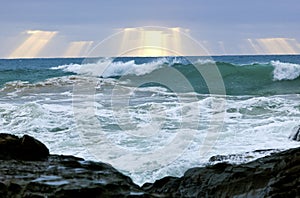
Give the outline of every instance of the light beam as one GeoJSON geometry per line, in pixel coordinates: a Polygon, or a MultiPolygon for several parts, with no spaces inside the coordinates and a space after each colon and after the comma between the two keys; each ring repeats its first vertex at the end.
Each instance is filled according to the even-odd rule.
{"type": "Polygon", "coordinates": [[[19,45],[8,57],[9,58],[34,58],[38,56],[38,55],[44,48],[53,38],[57,33],[56,31],[50,31],[32,30],[25,31],[29,36],[26,40],[19,45]]]}
{"type": "Polygon", "coordinates": [[[86,53],[89,49],[93,43],[93,41],[74,41],[76,42],[71,42],[68,47],[64,54],[64,57],[79,57],[86,56],[86,53]]]}

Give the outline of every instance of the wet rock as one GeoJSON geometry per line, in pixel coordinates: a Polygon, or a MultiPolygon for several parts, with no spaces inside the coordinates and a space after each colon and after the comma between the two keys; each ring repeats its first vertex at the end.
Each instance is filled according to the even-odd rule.
{"type": "Polygon", "coordinates": [[[236,164],[245,163],[251,161],[260,157],[269,155],[280,151],[279,149],[261,149],[259,150],[254,150],[254,151],[237,154],[221,155],[217,155],[210,157],[209,161],[210,165],[216,164],[217,163],[224,162],[236,164]]]}
{"type": "Polygon", "coordinates": [[[300,141],[300,125],[297,130],[293,133],[291,134],[289,138],[295,141],[300,141]]]}
{"type": "Polygon", "coordinates": [[[273,152],[271,155],[247,163],[239,164],[232,164],[222,161],[223,157],[214,157],[215,162],[221,159],[221,163],[219,163],[205,167],[199,167],[188,169],[182,177],[166,177],[158,180],[153,183],[147,183],[140,187],[134,183],[130,178],[124,175],[108,164],[100,162],[86,161],[83,159],[72,156],[50,155],[48,149],[39,141],[31,137],[26,135],[21,138],[13,135],[5,134],[0,134],[0,198],[39,197],[59,198],[64,197],[166,197],[285,197],[300,197],[300,148],[291,149],[284,151],[275,153],[271,150],[258,150],[253,153],[273,152]]]}
{"type": "Polygon", "coordinates": [[[248,163],[238,165],[234,165],[226,163],[221,163],[200,168],[193,168],[186,171],[183,177],[168,179],[163,182],[157,181],[152,184],[145,184],[142,189],[150,193],[161,193],[169,197],[251,197],[300,197],[300,148],[297,148],[273,154],[253,161],[248,163]]]}
{"type": "Polygon", "coordinates": [[[1,133],[0,136],[0,159],[10,159],[31,160],[41,160],[48,157],[49,155],[49,151],[47,147],[42,143],[34,138],[28,135],[24,135],[21,139],[17,136],[9,134],[1,133]]]}
{"type": "Polygon", "coordinates": [[[142,191],[139,186],[133,183],[131,179],[114,169],[111,165],[99,162],[85,161],[83,159],[70,156],[50,155],[48,158],[42,161],[23,161],[11,159],[12,160],[0,160],[0,197],[54,197],[104,197],[151,197],[150,195],[142,191]]]}
{"type": "Polygon", "coordinates": [[[131,178],[124,175],[108,164],[99,162],[86,161],[83,159],[72,156],[54,155],[49,155],[49,151],[44,144],[30,136],[26,135],[20,138],[17,136],[9,134],[0,134],[0,198],[8,197],[12,198],[29,197],[50,197],[54,198],[65,197],[63,198],[74,197],[153,197],[145,192],[137,185],[132,182],[131,178]]]}

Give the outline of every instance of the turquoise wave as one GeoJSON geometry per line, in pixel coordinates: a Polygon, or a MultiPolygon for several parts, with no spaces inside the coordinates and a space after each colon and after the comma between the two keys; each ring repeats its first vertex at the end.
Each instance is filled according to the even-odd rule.
{"type": "Polygon", "coordinates": [[[145,57],[104,58],[84,59],[80,58],[76,59],[26,59],[0,60],[0,87],[4,87],[6,83],[14,81],[25,81],[30,83],[34,83],[44,81],[50,78],[72,75],[82,75],[103,78],[114,78],[123,81],[134,80],[149,82],[140,86],[157,86],[160,78],[167,82],[171,83],[176,92],[196,92],[202,94],[225,94],[217,91],[218,86],[224,86],[226,95],[271,95],[294,94],[300,94],[300,56],[223,56],[221,57],[145,57]],[[216,68],[220,75],[219,77],[214,76],[210,76],[210,72],[202,73],[201,70],[212,71],[211,68],[216,68]],[[175,76],[170,72],[170,68],[174,69],[178,72],[175,76]],[[182,82],[187,80],[190,85],[182,82]],[[180,79],[178,73],[183,76],[180,79]]]}

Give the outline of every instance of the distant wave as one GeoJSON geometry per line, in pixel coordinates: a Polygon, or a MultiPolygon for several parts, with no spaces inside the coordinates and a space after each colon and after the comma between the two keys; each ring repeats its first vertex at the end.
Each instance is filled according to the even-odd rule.
{"type": "MultiPolygon", "coordinates": [[[[192,60],[193,62],[183,58],[168,57],[149,59],[143,62],[139,62],[135,59],[119,60],[108,58],[104,58],[95,63],[71,64],[54,67],[50,68],[53,70],[62,70],[65,72],[70,72],[81,75],[106,78],[118,78],[122,76],[142,76],[148,79],[156,79],[158,72],[160,77],[171,79],[176,78],[170,74],[166,67],[172,67],[185,76],[194,88],[195,92],[205,94],[209,93],[205,80],[199,73],[199,67],[212,67],[213,65],[217,66],[220,73],[226,89],[226,93],[230,95],[240,95],[244,94],[263,95],[271,95],[291,93],[299,93],[298,89],[300,72],[300,65],[294,63],[282,62],[278,60],[271,60],[267,62],[250,62],[247,64],[243,63],[217,62],[208,58],[203,57],[192,60]]],[[[182,87],[182,82],[176,81],[174,86],[180,87],[182,92],[193,91],[186,87],[182,87]]],[[[123,78],[124,80],[128,78],[123,78]]]]}
{"type": "Polygon", "coordinates": [[[76,74],[107,78],[114,77],[118,77],[122,76],[131,75],[141,76],[149,74],[154,71],[162,68],[168,66],[173,66],[178,68],[183,71],[184,70],[188,70],[192,64],[197,65],[207,65],[216,64],[223,75],[223,77],[230,75],[236,75],[241,74],[246,76],[248,71],[249,74],[255,74],[262,77],[264,76],[267,77],[272,75],[274,81],[294,80],[300,76],[300,65],[298,64],[281,62],[277,60],[273,60],[269,62],[255,62],[247,64],[236,64],[225,62],[216,62],[211,59],[199,58],[192,63],[188,60],[183,58],[171,57],[165,57],[161,58],[158,58],[148,62],[138,64],[135,60],[121,61],[116,61],[112,58],[104,58],[95,63],[72,64],[62,65],[49,68],[52,70],[62,70],[65,72],[71,72],[76,74]],[[182,68],[181,66],[187,66],[182,68]],[[270,69],[272,70],[270,74],[270,69]]]}
{"type": "Polygon", "coordinates": [[[206,58],[208,59],[198,59],[192,63],[194,64],[198,64],[202,65],[207,64],[215,64],[216,62],[214,60],[210,59],[206,58]]]}
{"type": "Polygon", "coordinates": [[[78,74],[82,74],[94,76],[99,76],[103,71],[101,70],[106,67],[112,63],[112,59],[108,58],[104,58],[106,59],[101,59],[96,63],[77,64],[72,64],[62,65],[49,68],[52,70],[62,70],[66,72],[70,72],[78,74]]]}
{"type": "Polygon", "coordinates": [[[164,66],[170,66],[178,64],[185,65],[189,64],[189,62],[183,59],[174,57],[170,59],[170,57],[166,57],[162,58],[158,58],[155,60],[150,62],[139,64],[136,63],[135,60],[126,61],[126,62],[119,61],[115,61],[111,58],[100,59],[97,63],[75,64],[63,65],[51,68],[52,70],[56,70],[60,69],[66,72],[72,72],[78,74],[82,74],[94,76],[100,76],[105,78],[112,77],[116,77],[126,75],[133,75],[140,76],[151,73],[151,72],[164,66]]]}

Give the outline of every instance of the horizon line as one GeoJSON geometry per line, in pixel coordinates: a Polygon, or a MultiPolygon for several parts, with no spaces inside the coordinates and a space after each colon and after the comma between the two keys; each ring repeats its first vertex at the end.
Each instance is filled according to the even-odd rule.
{"type": "Polygon", "coordinates": [[[5,60],[25,59],[62,59],[67,58],[65,59],[80,58],[87,59],[92,58],[90,59],[97,58],[122,58],[120,57],[129,58],[150,58],[169,57],[208,57],[227,56],[295,56],[300,55],[300,52],[299,54],[295,54],[293,53],[291,54],[223,54],[205,55],[196,55],[178,56],[174,55],[170,56],[138,56],[140,55],[132,56],[99,56],[95,57],[81,56],[76,57],[72,56],[68,57],[69,56],[63,57],[21,57],[0,57],[0,59],[5,60]]]}

